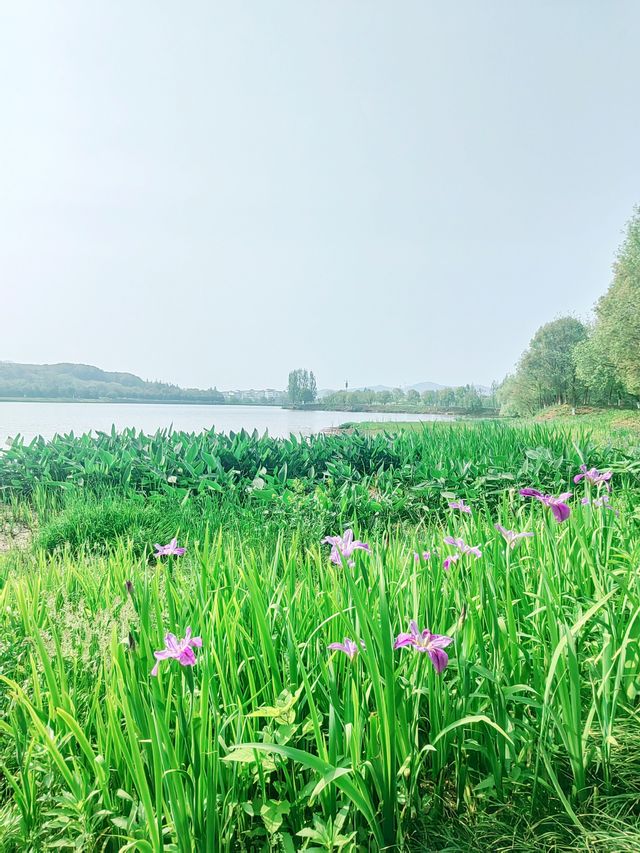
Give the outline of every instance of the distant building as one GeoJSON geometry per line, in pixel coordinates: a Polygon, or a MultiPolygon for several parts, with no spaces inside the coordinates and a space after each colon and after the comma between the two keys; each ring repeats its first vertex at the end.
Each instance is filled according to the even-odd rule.
{"type": "Polygon", "coordinates": [[[276,389],[255,389],[237,389],[223,392],[226,399],[232,402],[272,402],[281,400],[284,396],[284,392],[276,389]]]}

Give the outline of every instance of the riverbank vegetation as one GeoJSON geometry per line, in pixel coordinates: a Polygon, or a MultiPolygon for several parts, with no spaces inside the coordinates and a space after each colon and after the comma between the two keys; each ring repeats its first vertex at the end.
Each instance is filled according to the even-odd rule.
{"type": "MultiPolygon", "coordinates": [[[[520,426],[528,427],[533,423],[549,424],[561,428],[568,434],[575,432],[579,437],[586,429],[596,441],[612,443],[619,447],[635,447],[640,445],[640,409],[628,409],[581,407],[576,408],[565,405],[559,405],[546,408],[537,413],[534,418],[505,418],[501,420],[513,427],[520,426]]],[[[361,433],[395,433],[407,431],[423,431],[424,421],[377,421],[355,422],[346,421],[337,428],[346,432],[356,430],[361,433]]]]}
{"type": "Polygon", "coordinates": [[[615,261],[611,285],[595,307],[595,322],[589,326],[572,317],[563,317],[546,324],[537,331],[520,360],[514,374],[506,378],[496,393],[504,414],[528,415],[544,407],[559,404],[616,407],[634,407],[640,403],[640,208],[637,208],[627,227],[625,237],[615,261]]]}
{"type": "Polygon", "coordinates": [[[551,423],[433,423],[399,435],[354,433],[283,441],[248,434],[114,433],[15,444],[0,456],[0,485],[5,516],[33,533],[33,541],[0,554],[0,849],[6,850],[410,850],[636,850],[640,844],[639,692],[640,688],[640,519],[638,512],[640,445],[592,429],[585,420],[572,429],[551,423]]]}

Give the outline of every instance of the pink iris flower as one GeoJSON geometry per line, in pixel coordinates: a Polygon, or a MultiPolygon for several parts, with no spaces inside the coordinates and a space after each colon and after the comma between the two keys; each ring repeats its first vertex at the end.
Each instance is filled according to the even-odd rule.
{"type": "Polygon", "coordinates": [[[168,556],[180,556],[184,555],[186,551],[186,547],[179,547],[177,544],[177,538],[173,538],[167,545],[161,545],[157,543],[154,546],[156,549],[155,557],[168,556]]]}
{"type": "Polygon", "coordinates": [[[456,553],[447,556],[443,562],[443,569],[447,571],[450,569],[451,565],[457,562],[460,558],[460,554],[456,553]]]}
{"type": "Polygon", "coordinates": [[[504,538],[507,544],[510,548],[514,548],[519,540],[523,538],[534,537],[534,532],[517,532],[505,529],[501,524],[495,524],[495,528],[504,538]]]}
{"type": "Polygon", "coordinates": [[[332,547],[330,557],[331,562],[338,566],[342,565],[342,557],[346,560],[349,567],[353,568],[356,564],[351,558],[355,550],[363,550],[371,554],[371,549],[369,545],[359,540],[354,540],[353,530],[347,529],[342,536],[329,536],[322,540],[323,544],[330,544],[332,547]]]}
{"type": "Polygon", "coordinates": [[[556,497],[550,495],[546,495],[536,489],[530,488],[520,489],[520,495],[537,499],[546,506],[550,508],[557,522],[562,522],[568,519],[571,511],[566,502],[568,498],[572,497],[572,492],[566,492],[556,497]]]}
{"type": "Polygon", "coordinates": [[[476,558],[480,558],[483,555],[478,546],[473,546],[466,544],[462,538],[456,538],[448,536],[443,539],[445,543],[455,547],[458,551],[460,555],[473,554],[476,558]]]}
{"type": "Polygon", "coordinates": [[[458,510],[466,514],[472,514],[472,508],[465,503],[464,499],[460,499],[449,503],[449,508],[458,510]]]}
{"type": "Polygon", "coordinates": [[[159,664],[160,660],[175,659],[183,666],[193,666],[196,662],[196,658],[192,647],[202,647],[202,637],[192,637],[191,627],[187,627],[184,638],[179,641],[173,633],[167,633],[165,637],[165,648],[154,652],[156,663],[151,672],[151,676],[157,676],[159,664]]]}
{"type": "Polygon", "coordinates": [[[609,497],[606,493],[601,496],[592,500],[587,497],[583,498],[581,502],[584,505],[591,505],[598,508],[608,509],[614,512],[616,516],[619,516],[619,511],[615,509],[615,507],[610,504],[609,497]]]}
{"type": "Polygon", "coordinates": [[[419,652],[428,654],[435,669],[439,675],[448,665],[448,654],[443,650],[453,642],[453,638],[445,635],[432,634],[428,629],[421,630],[413,619],[409,626],[409,632],[399,634],[394,644],[394,649],[410,646],[419,652]]]}
{"type": "Polygon", "coordinates": [[[595,468],[588,469],[586,464],[584,464],[579,467],[581,472],[574,477],[574,483],[576,484],[585,479],[593,485],[599,485],[603,483],[610,489],[610,484],[609,482],[613,476],[611,471],[602,472],[595,468]]]}
{"type": "Polygon", "coordinates": [[[449,570],[452,564],[458,561],[460,557],[469,554],[473,554],[477,559],[481,557],[482,553],[479,547],[466,544],[462,538],[455,538],[450,536],[444,537],[444,542],[458,549],[455,553],[446,557],[443,562],[443,566],[444,570],[449,570]]]}
{"type": "MultiPolygon", "coordinates": [[[[359,648],[357,643],[350,639],[345,637],[343,643],[334,642],[328,645],[328,649],[334,651],[340,651],[347,655],[351,661],[359,651],[359,648]]],[[[365,646],[364,641],[360,640],[360,647],[365,650],[365,646]]]]}
{"type": "Polygon", "coordinates": [[[414,551],[414,561],[419,562],[421,558],[425,562],[431,559],[431,551],[425,551],[421,553],[414,551]]]}

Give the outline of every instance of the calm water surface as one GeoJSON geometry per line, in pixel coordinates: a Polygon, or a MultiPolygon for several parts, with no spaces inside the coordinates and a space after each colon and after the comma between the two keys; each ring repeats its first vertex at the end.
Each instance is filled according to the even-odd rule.
{"type": "Polygon", "coordinates": [[[332,412],[328,411],[297,411],[266,406],[102,403],[66,403],[0,402],[0,447],[6,443],[7,438],[20,434],[27,442],[39,434],[49,439],[57,433],[84,433],[94,430],[109,431],[113,424],[119,431],[128,426],[152,433],[158,429],[172,426],[176,430],[199,431],[213,427],[220,432],[238,431],[243,428],[249,431],[267,432],[274,437],[288,437],[291,433],[307,435],[337,426],[346,421],[417,421],[448,420],[447,416],[385,413],[332,412]]]}

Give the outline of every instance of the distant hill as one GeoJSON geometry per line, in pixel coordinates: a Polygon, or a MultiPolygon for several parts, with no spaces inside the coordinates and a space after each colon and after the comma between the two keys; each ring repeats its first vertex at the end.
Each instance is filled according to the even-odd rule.
{"type": "Polygon", "coordinates": [[[184,389],[168,383],[146,381],[131,373],[108,372],[91,365],[67,363],[51,364],[24,364],[0,361],[0,397],[16,399],[58,399],[71,400],[78,399],[115,401],[119,400],[138,401],[222,403],[226,398],[215,389],[184,389]]]}
{"type": "Polygon", "coordinates": [[[442,390],[445,386],[432,382],[426,381],[407,386],[403,386],[404,390],[408,390],[412,389],[417,391],[421,393],[425,391],[433,391],[442,390]]]}

